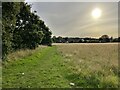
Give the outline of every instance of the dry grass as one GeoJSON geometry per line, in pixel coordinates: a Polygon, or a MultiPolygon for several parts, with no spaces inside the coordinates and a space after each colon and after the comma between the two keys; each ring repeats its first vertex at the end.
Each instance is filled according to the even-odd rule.
{"type": "Polygon", "coordinates": [[[59,44],[61,45],[56,45],[58,46],[58,50],[61,52],[65,59],[67,61],[71,63],[71,66],[69,68],[74,70],[76,74],[81,74],[89,78],[90,77],[94,75],[95,79],[97,76],[101,84],[101,86],[113,87],[117,87],[118,85],[118,44],[59,44]]]}
{"type": "Polygon", "coordinates": [[[35,49],[30,49],[32,50],[28,49],[24,49],[18,50],[14,52],[9,54],[7,57],[7,61],[11,61],[23,58],[29,56],[30,56],[34,53],[47,46],[41,46],[43,45],[39,46],[39,47],[35,49]]]}

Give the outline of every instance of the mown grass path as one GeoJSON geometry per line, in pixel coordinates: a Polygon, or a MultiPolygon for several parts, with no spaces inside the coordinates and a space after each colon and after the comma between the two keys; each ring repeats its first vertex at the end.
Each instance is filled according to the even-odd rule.
{"type": "Polygon", "coordinates": [[[62,58],[56,49],[56,47],[49,47],[45,48],[40,51],[35,53],[31,56],[23,58],[24,59],[17,60],[7,64],[6,66],[3,66],[3,88],[21,88],[19,87],[25,88],[30,87],[34,88],[47,87],[45,88],[54,87],[70,87],[69,84],[70,83],[65,77],[65,76],[68,72],[67,67],[68,66],[64,65],[64,60],[63,62],[62,58]]]}

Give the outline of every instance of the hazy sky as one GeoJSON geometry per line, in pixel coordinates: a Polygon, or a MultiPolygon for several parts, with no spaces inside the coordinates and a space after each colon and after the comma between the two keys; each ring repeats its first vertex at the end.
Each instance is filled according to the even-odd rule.
{"type": "Polygon", "coordinates": [[[106,34],[110,36],[117,37],[118,35],[118,3],[116,2],[80,2],[32,2],[32,10],[36,10],[38,15],[39,15],[42,20],[45,21],[46,25],[49,27],[53,34],[53,35],[57,36],[61,36],[78,37],[99,37],[104,34],[106,34]],[[96,8],[97,8],[101,9],[102,13],[101,17],[99,19],[95,19],[91,16],[91,12],[96,8]]]}

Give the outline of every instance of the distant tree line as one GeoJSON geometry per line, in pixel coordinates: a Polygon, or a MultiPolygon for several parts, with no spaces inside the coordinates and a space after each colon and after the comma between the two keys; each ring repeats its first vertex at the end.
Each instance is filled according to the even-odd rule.
{"type": "Polygon", "coordinates": [[[34,49],[40,45],[40,44],[45,45],[51,46],[52,41],[51,37],[52,33],[49,29],[36,13],[36,11],[32,12],[31,9],[31,5],[28,4],[24,2],[3,2],[2,5],[2,58],[4,59],[8,53],[12,52],[19,49],[24,49],[28,48],[30,49],[34,49]]]}
{"type": "Polygon", "coordinates": [[[109,37],[108,35],[103,35],[99,38],[87,38],[89,37],[84,38],[74,37],[73,38],[69,37],[64,37],[58,36],[60,37],[53,36],[52,39],[53,43],[101,43],[114,42],[120,42],[120,37],[118,38],[109,37]]]}

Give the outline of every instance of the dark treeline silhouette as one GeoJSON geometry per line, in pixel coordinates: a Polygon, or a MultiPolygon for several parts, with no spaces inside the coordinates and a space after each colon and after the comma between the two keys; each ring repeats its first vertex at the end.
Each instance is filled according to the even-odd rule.
{"type": "Polygon", "coordinates": [[[89,37],[83,38],[75,37],[71,38],[73,37],[64,37],[58,36],[60,37],[53,36],[52,40],[54,44],[55,43],[101,43],[114,42],[120,42],[120,37],[118,38],[109,37],[108,35],[103,35],[99,38],[87,38],[89,37]]]}
{"type": "Polygon", "coordinates": [[[40,44],[45,45],[51,46],[52,41],[51,37],[52,33],[49,29],[36,13],[36,11],[32,12],[31,9],[31,5],[28,4],[24,2],[3,2],[2,5],[2,56],[3,60],[5,58],[8,53],[9,55],[9,53],[19,49],[26,49],[26,48],[30,49],[34,49],[40,45],[40,44]]]}

